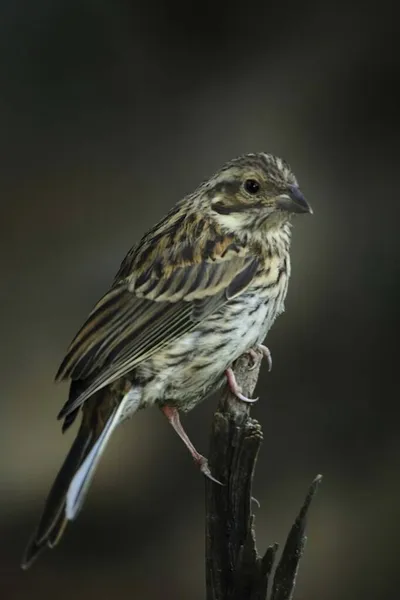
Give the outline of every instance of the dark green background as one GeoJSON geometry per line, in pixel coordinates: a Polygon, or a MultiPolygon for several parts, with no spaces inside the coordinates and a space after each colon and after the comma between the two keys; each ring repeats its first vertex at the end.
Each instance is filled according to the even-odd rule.
{"type": "MultiPolygon", "coordinates": [[[[55,417],[67,395],[67,385],[54,386],[53,377],[69,341],[97,299],[105,291],[126,251],[172,204],[229,159],[244,152],[267,150],[289,160],[316,214],[297,219],[293,239],[293,271],[286,309],[267,339],[275,361],[271,375],[264,367],[257,391],[261,398],[252,414],[263,423],[264,439],[253,492],[262,504],[256,512],[259,548],[273,541],[282,542],[310,482],[319,471],[326,476],[312,511],[307,549],[298,580],[297,600],[341,600],[394,598],[398,567],[399,477],[400,457],[396,344],[399,287],[397,114],[400,101],[395,87],[398,64],[393,34],[396,21],[381,1],[378,5],[319,2],[210,2],[151,1],[132,4],[122,1],[2,0],[0,11],[0,166],[1,356],[0,587],[6,600],[123,599],[204,599],[204,483],[183,446],[156,409],[141,413],[117,432],[101,465],[84,510],[56,551],[46,553],[30,572],[20,572],[18,563],[52,480],[70,444],[72,432],[63,437],[55,417]]],[[[185,417],[185,424],[199,450],[206,453],[215,397],[185,417]]]]}

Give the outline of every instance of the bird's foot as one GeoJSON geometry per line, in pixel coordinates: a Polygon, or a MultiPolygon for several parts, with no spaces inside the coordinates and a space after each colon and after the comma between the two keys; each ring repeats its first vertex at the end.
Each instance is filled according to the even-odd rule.
{"type": "Polygon", "coordinates": [[[243,401],[248,403],[252,403],[256,402],[259,398],[252,399],[245,396],[243,394],[240,387],[237,382],[233,370],[229,367],[225,372],[227,379],[229,388],[232,393],[239,399],[243,401]]]}
{"type": "Polygon", "coordinates": [[[178,410],[174,407],[168,406],[163,406],[161,410],[167,418],[169,422],[182,440],[188,449],[195,462],[199,467],[201,472],[212,481],[220,485],[224,485],[221,482],[212,476],[210,469],[208,465],[208,460],[198,452],[190,440],[181,423],[178,410]]]}
{"type": "Polygon", "coordinates": [[[209,467],[207,458],[199,454],[197,455],[199,456],[194,456],[194,459],[196,463],[199,467],[201,472],[209,479],[215,483],[219,484],[220,485],[225,485],[214,477],[212,475],[209,467]]]}
{"type": "Polygon", "coordinates": [[[269,373],[271,371],[272,367],[272,356],[270,350],[264,345],[260,344],[253,348],[252,348],[247,352],[253,360],[253,363],[249,370],[253,370],[254,369],[256,364],[257,352],[261,353],[263,357],[267,359],[268,369],[269,373]]]}

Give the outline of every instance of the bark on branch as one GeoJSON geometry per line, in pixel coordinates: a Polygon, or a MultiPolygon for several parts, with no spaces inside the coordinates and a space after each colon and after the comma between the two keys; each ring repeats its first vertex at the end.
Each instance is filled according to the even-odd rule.
{"type": "MultiPolygon", "coordinates": [[[[207,600],[266,600],[268,594],[269,600],[292,600],[299,563],[306,542],[305,529],[308,510],[321,480],[320,474],[315,478],[289,534],[279,562],[275,567],[278,545],[274,544],[268,547],[263,556],[257,553],[252,508],[252,484],[258,452],[263,438],[260,424],[249,416],[250,406],[246,403],[239,401],[227,389],[221,397],[213,423],[209,456],[209,464],[214,477],[224,483],[223,487],[208,480],[206,486],[206,578],[207,600]]],[[[261,360],[260,355],[253,370],[249,369],[250,358],[243,356],[237,362],[234,368],[235,376],[245,395],[251,398],[257,382],[261,360]]]]}

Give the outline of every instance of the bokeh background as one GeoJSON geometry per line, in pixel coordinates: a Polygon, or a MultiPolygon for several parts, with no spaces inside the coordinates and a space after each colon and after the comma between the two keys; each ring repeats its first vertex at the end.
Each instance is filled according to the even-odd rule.
{"type": "MultiPolygon", "coordinates": [[[[115,433],[98,473],[84,510],[55,552],[46,552],[28,573],[18,570],[21,553],[38,517],[48,488],[71,443],[73,432],[62,436],[55,417],[67,394],[67,385],[53,385],[53,377],[69,341],[97,299],[106,290],[126,251],[172,204],[229,159],[241,153],[262,150],[284,156],[290,162],[314,211],[314,217],[297,218],[293,242],[293,272],[285,315],[279,319],[267,339],[275,360],[271,375],[264,369],[257,389],[261,399],[252,412],[263,424],[264,440],[253,490],[262,507],[256,513],[259,549],[274,541],[283,542],[311,480],[320,471],[325,478],[312,510],[307,551],[299,571],[297,599],[364,600],[396,597],[399,566],[398,550],[400,441],[399,436],[396,333],[399,306],[398,149],[395,20],[384,0],[377,5],[320,1],[252,2],[237,4],[230,2],[63,0],[3,0],[0,7],[1,337],[0,592],[4,600],[88,598],[199,599],[204,597],[204,483],[183,446],[156,409],[141,413],[115,433]]],[[[185,417],[185,425],[200,451],[206,453],[215,397],[185,417]]]]}

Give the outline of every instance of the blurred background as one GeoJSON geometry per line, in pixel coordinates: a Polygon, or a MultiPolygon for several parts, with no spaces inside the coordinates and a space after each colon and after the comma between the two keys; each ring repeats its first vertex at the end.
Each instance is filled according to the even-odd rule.
{"type": "MultiPolygon", "coordinates": [[[[67,385],[54,385],[53,378],[65,349],[93,305],[109,285],[127,249],[178,200],[232,157],[246,152],[267,151],[287,158],[314,210],[314,216],[296,219],[293,240],[293,273],[285,312],[267,338],[275,363],[270,375],[264,365],[253,415],[263,424],[264,438],[253,490],[262,507],[255,510],[259,550],[276,540],[282,544],[313,477],[322,472],[324,480],[311,512],[308,543],[298,579],[296,599],[363,600],[395,597],[398,568],[397,544],[400,513],[400,444],[398,426],[395,327],[398,322],[399,275],[398,190],[395,186],[398,135],[397,44],[394,40],[394,18],[384,0],[378,6],[308,1],[231,3],[222,2],[67,0],[2,0],[0,11],[1,292],[0,545],[0,593],[5,600],[87,598],[204,599],[204,483],[183,445],[157,410],[144,411],[117,431],[102,462],[83,512],[55,552],[46,552],[28,573],[18,569],[22,551],[37,521],[48,489],[73,439],[74,431],[62,436],[56,415],[67,396],[67,385]]],[[[215,398],[211,398],[183,419],[198,449],[206,454],[215,398]]]]}

